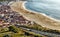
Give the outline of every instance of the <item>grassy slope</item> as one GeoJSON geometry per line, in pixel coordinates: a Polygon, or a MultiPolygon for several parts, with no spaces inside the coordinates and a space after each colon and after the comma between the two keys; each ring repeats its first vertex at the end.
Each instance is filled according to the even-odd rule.
{"type": "Polygon", "coordinates": [[[5,30],[6,28],[1,28],[2,32],[0,31],[0,37],[5,37],[8,36],[8,37],[35,37],[35,36],[38,36],[38,37],[45,37],[45,36],[41,36],[37,34],[34,34],[30,32],[30,33],[26,32],[25,30],[22,30],[21,28],[18,28],[14,26],[9,26],[13,28],[10,29],[9,27],[7,29],[6,31],[5,30]],[[14,32],[14,31],[17,31],[17,32],[14,32]],[[28,34],[25,33],[28,33],[28,34]],[[13,29],[13,30],[12,29],[13,29]],[[29,35],[28,35],[29,34],[29,35]]]}

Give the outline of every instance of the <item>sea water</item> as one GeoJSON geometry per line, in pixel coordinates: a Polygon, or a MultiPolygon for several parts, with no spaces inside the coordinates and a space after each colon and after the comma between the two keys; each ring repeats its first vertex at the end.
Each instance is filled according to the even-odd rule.
{"type": "Polygon", "coordinates": [[[25,7],[30,10],[31,10],[41,13],[46,14],[46,15],[56,19],[60,20],[60,0],[28,0],[26,4],[25,2],[25,7]]]}

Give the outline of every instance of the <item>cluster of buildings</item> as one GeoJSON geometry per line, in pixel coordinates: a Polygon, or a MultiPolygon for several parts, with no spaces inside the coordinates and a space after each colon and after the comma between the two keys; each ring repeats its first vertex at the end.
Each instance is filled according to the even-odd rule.
{"type": "Polygon", "coordinates": [[[26,19],[21,15],[17,12],[11,10],[10,6],[6,5],[0,5],[0,27],[6,27],[12,25],[25,25],[30,24],[28,25],[35,24],[33,22],[26,19]]]}

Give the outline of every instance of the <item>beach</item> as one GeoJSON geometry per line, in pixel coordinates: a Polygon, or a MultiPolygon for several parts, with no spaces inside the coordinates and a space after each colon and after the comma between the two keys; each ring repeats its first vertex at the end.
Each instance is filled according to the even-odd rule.
{"type": "Polygon", "coordinates": [[[22,15],[27,19],[31,21],[33,21],[42,26],[43,27],[49,28],[55,30],[60,30],[60,21],[49,17],[44,14],[33,11],[29,10],[26,9],[24,5],[26,2],[27,1],[22,1],[18,2],[14,2],[14,3],[10,5],[11,9],[17,12],[22,15]]]}
{"type": "Polygon", "coordinates": [[[25,6],[25,5],[27,2],[27,1],[22,4],[24,9],[28,11],[33,12],[37,14],[41,14],[46,17],[50,18],[50,19],[55,21],[60,22],[60,20],[55,19],[46,15],[46,14],[33,11],[34,10],[28,10],[25,6]]]}

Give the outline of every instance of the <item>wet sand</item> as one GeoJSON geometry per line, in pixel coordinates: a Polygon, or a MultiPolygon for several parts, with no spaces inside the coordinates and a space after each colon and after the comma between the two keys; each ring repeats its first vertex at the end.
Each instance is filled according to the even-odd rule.
{"type": "Polygon", "coordinates": [[[60,30],[60,22],[58,22],[47,17],[41,14],[33,12],[34,11],[30,11],[25,8],[24,7],[24,3],[26,3],[21,1],[19,2],[14,2],[14,3],[10,5],[12,10],[13,10],[24,16],[25,18],[31,21],[33,21],[42,26],[43,27],[44,27],[56,30],[60,30]]]}

